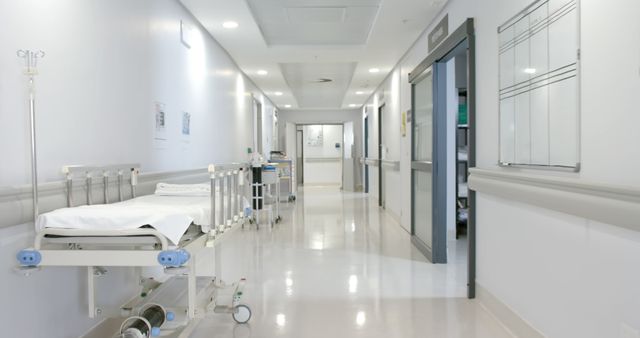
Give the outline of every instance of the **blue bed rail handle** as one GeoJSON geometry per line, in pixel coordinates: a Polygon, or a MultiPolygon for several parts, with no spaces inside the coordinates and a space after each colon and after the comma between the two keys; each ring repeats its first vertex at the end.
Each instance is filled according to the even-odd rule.
{"type": "Polygon", "coordinates": [[[171,250],[161,251],[158,255],[158,261],[160,265],[167,267],[179,267],[187,263],[190,258],[189,252],[183,249],[177,250],[171,250]]]}
{"type": "Polygon", "coordinates": [[[36,266],[41,263],[42,257],[42,256],[40,252],[36,250],[24,249],[26,250],[21,250],[17,255],[16,257],[20,264],[20,265],[25,266],[36,266]]]}

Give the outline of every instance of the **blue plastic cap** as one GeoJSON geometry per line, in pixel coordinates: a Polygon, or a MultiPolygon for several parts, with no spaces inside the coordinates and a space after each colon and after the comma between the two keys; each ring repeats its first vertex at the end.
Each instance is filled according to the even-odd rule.
{"type": "Polygon", "coordinates": [[[35,250],[22,250],[16,255],[17,259],[22,266],[36,266],[41,263],[42,258],[41,253],[35,250]]]}
{"type": "Polygon", "coordinates": [[[161,333],[161,329],[158,327],[153,327],[151,330],[151,336],[155,337],[160,335],[161,333]]]}
{"type": "Polygon", "coordinates": [[[183,249],[178,250],[171,250],[163,251],[158,254],[158,261],[160,265],[167,267],[179,267],[187,263],[190,258],[189,252],[183,249]]]}
{"type": "Polygon", "coordinates": [[[170,311],[168,312],[167,312],[166,316],[166,320],[169,321],[173,321],[175,318],[175,313],[170,311]]]}

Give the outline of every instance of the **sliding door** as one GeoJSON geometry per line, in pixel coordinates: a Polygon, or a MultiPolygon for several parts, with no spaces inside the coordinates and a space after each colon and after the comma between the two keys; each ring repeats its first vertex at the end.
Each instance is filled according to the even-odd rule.
{"type": "Polygon", "coordinates": [[[414,242],[427,256],[431,261],[433,244],[433,204],[432,200],[433,184],[433,122],[434,118],[433,111],[433,76],[432,69],[428,68],[412,85],[413,114],[412,153],[411,175],[412,179],[412,233],[414,242]]]}

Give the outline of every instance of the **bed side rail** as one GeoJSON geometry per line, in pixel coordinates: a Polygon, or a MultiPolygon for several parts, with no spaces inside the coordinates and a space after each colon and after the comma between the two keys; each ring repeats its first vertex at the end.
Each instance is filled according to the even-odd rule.
{"type": "Polygon", "coordinates": [[[245,176],[249,167],[247,163],[233,163],[220,165],[212,164],[208,166],[211,188],[211,229],[206,229],[215,235],[224,232],[224,230],[240,220],[243,216],[242,200],[243,192],[242,186],[244,186],[245,176]],[[215,207],[219,205],[219,209],[215,207]],[[218,215],[218,210],[221,215],[218,215]]]}
{"type": "Polygon", "coordinates": [[[64,166],[62,170],[66,178],[67,202],[67,207],[72,207],[76,204],[74,202],[73,187],[74,179],[83,179],[85,184],[86,196],[86,201],[87,205],[93,204],[92,193],[93,180],[102,178],[104,204],[110,204],[110,193],[109,189],[110,179],[114,177],[117,181],[118,199],[120,202],[125,199],[123,189],[124,184],[129,184],[131,189],[131,198],[135,197],[140,165],[138,164],[121,164],[119,165],[97,166],[69,165],[64,166]]]}

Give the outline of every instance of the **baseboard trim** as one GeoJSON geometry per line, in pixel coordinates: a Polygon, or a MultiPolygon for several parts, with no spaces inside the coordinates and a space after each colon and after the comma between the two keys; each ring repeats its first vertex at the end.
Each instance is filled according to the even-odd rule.
{"type": "Polygon", "coordinates": [[[411,239],[411,241],[414,246],[426,257],[429,262],[433,262],[433,257],[431,248],[430,248],[416,236],[412,234],[411,239]]]}
{"type": "Polygon", "coordinates": [[[480,284],[476,282],[476,300],[502,324],[514,337],[521,338],[545,338],[546,336],[536,329],[529,323],[521,317],[511,308],[496,297],[480,284]]]}

